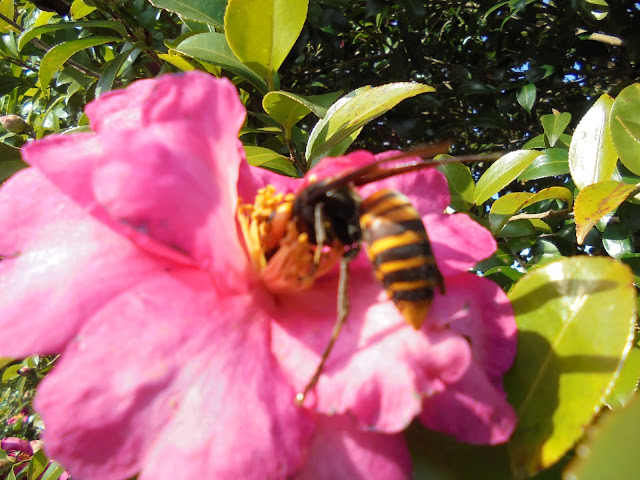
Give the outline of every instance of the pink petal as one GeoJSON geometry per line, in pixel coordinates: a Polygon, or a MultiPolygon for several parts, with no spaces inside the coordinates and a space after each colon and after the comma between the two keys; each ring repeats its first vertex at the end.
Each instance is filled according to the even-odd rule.
{"type": "Polygon", "coordinates": [[[469,273],[465,273],[447,278],[446,283],[447,293],[436,297],[430,311],[429,322],[448,327],[463,335],[470,340],[474,363],[480,366],[489,377],[499,379],[511,366],[515,357],[516,349],[517,329],[511,305],[502,289],[492,281],[469,273]]]}
{"type": "Polygon", "coordinates": [[[439,269],[445,277],[451,276],[468,270],[481,261],[492,255],[497,250],[497,244],[490,232],[465,214],[454,214],[452,215],[425,215],[423,219],[439,269]]]}
{"type": "Polygon", "coordinates": [[[450,385],[445,391],[426,398],[420,419],[428,428],[452,435],[462,442],[477,444],[497,444],[506,442],[514,431],[517,419],[515,413],[512,408],[506,401],[504,392],[497,389],[478,366],[472,365],[466,373],[456,384],[450,385]]]}
{"type": "Polygon", "coordinates": [[[320,416],[304,469],[296,480],[332,480],[336,479],[363,480],[402,480],[411,478],[411,465],[409,453],[403,436],[379,434],[360,430],[348,416],[334,416],[330,417],[320,416]]]}
{"type": "Polygon", "coordinates": [[[33,455],[33,449],[29,441],[21,438],[15,437],[5,437],[0,442],[0,448],[5,451],[11,452],[16,451],[24,453],[28,455],[33,455]]]}
{"type": "Polygon", "coordinates": [[[3,233],[0,237],[0,283],[0,349],[2,355],[20,358],[35,353],[45,354],[62,352],[66,345],[77,333],[86,319],[116,295],[162,269],[165,265],[140,252],[129,242],[102,225],[80,209],[33,168],[18,173],[7,182],[0,191],[0,223],[3,233]]]}
{"type": "Polygon", "coordinates": [[[197,478],[205,472],[207,477],[221,479],[286,478],[299,469],[311,426],[306,412],[294,405],[294,393],[284,380],[269,350],[269,325],[254,297],[249,295],[215,299],[208,274],[191,274],[188,286],[168,276],[158,277],[114,300],[92,318],[51,374],[40,385],[35,405],[46,423],[45,442],[49,454],[61,462],[74,477],[112,480],[128,478],[141,470],[141,479],[197,478]]]}
{"type": "Polygon", "coordinates": [[[141,247],[180,263],[195,262],[200,268],[228,273],[218,281],[225,288],[247,288],[241,278],[246,277],[247,259],[237,232],[235,215],[238,199],[238,173],[244,160],[237,136],[245,114],[234,87],[230,82],[195,72],[138,82],[132,87],[101,98],[87,108],[99,133],[47,138],[29,145],[23,150],[26,160],[40,169],[62,190],[73,198],[84,208],[113,229],[129,237],[141,247]],[[220,255],[216,248],[225,244],[225,255],[220,255]],[[138,94],[146,100],[142,103],[138,94]]]}
{"type": "MultiPolygon", "coordinates": [[[[350,286],[351,308],[347,323],[340,334],[313,394],[308,395],[307,404],[312,405],[320,412],[328,414],[351,412],[364,427],[377,431],[397,432],[406,427],[421,410],[421,395],[440,391],[463,374],[471,361],[470,350],[465,339],[448,329],[415,330],[406,323],[369,272],[352,268],[350,286]]],[[[298,390],[302,391],[312,376],[329,339],[336,317],[336,277],[323,279],[315,284],[313,289],[288,295],[277,304],[276,324],[273,329],[273,350],[298,390]]]]}

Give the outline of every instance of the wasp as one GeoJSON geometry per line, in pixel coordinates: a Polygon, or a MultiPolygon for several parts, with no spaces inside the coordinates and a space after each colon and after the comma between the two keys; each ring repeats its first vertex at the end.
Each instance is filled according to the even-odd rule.
{"type": "MultiPolygon", "coordinates": [[[[418,149],[402,152],[341,174],[310,183],[296,194],[285,198],[266,220],[261,242],[266,246],[265,262],[286,263],[274,258],[285,250],[283,239],[287,231],[297,238],[304,238],[313,257],[307,261],[300,261],[296,265],[309,265],[306,270],[296,267],[300,284],[310,285],[315,277],[329,270],[336,262],[340,263],[337,304],[338,317],[329,340],[314,374],[302,392],[295,397],[300,405],[319,379],[327,359],[349,313],[348,284],[348,263],[365,247],[377,278],[404,319],[416,329],[420,328],[427,314],[436,290],[445,293],[444,279],[435,262],[428,236],[420,216],[407,197],[398,191],[387,189],[380,190],[363,199],[356,188],[389,177],[453,162],[485,160],[492,155],[457,157],[434,160],[434,156],[444,153],[449,149],[449,142],[443,142],[418,149]]],[[[288,256],[299,257],[300,250],[288,256]]]]}

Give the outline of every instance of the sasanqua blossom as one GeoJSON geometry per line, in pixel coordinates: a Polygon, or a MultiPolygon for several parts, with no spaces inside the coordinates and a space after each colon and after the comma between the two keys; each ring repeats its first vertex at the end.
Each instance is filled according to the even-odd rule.
{"type": "MultiPolygon", "coordinates": [[[[447,292],[437,296],[420,331],[406,324],[379,284],[364,253],[352,262],[349,289],[351,313],[312,395],[299,407],[294,399],[311,377],[336,319],[337,271],[330,267],[302,289],[278,289],[269,281],[238,218],[260,189],[273,184],[275,192],[295,194],[308,181],[285,178],[247,165],[238,136],[246,114],[232,83],[195,72],[136,82],[128,88],[105,95],[86,107],[94,133],[49,137],[24,147],[24,159],[33,167],[15,175],[0,191],[0,328],[0,356],[62,353],[62,358],[40,386],[34,405],[45,421],[45,449],[76,478],[122,480],[139,473],[139,479],[211,478],[216,479],[409,479],[410,458],[401,432],[417,417],[427,426],[471,443],[494,444],[508,440],[516,421],[501,386],[501,377],[511,364],[515,351],[515,324],[507,298],[495,284],[466,271],[496,250],[492,235],[466,216],[442,214],[450,201],[445,178],[434,169],[405,175],[362,188],[362,194],[385,186],[405,192],[422,215],[447,292]]],[[[373,160],[365,151],[325,160],[312,172],[319,179],[373,160]]]]}

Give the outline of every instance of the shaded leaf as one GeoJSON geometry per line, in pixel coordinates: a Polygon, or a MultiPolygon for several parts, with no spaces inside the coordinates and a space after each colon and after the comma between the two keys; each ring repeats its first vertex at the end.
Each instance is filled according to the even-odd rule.
{"type": "Polygon", "coordinates": [[[590,185],[582,190],[576,198],[574,209],[574,214],[576,226],[576,235],[578,244],[582,244],[586,235],[589,231],[596,223],[600,219],[617,208],[637,187],[634,185],[612,181],[607,181],[590,185]]]}
{"type": "Polygon", "coordinates": [[[552,114],[541,116],[541,122],[546,136],[549,142],[549,146],[553,147],[571,120],[571,115],[567,112],[562,113],[552,114]]]}
{"type": "Polygon", "coordinates": [[[308,6],[308,0],[262,0],[258,6],[254,0],[229,0],[224,19],[225,34],[230,47],[240,61],[270,83],[271,79],[282,63],[300,34],[306,18],[308,6]]]}
{"type": "Polygon", "coordinates": [[[451,205],[455,210],[461,211],[460,204],[471,204],[473,201],[473,194],[475,186],[474,180],[468,167],[461,163],[451,163],[441,165],[436,168],[444,174],[447,178],[451,199],[451,205]]]}
{"type": "Polygon", "coordinates": [[[226,8],[227,0],[149,0],[152,5],[178,14],[188,19],[198,22],[209,24],[222,29],[224,13],[226,8]]]}
{"type": "Polygon", "coordinates": [[[224,34],[218,33],[200,33],[192,36],[186,39],[174,49],[188,56],[207,61],[219,66],[245,79],[255,86],[261,93],[267,93],[267,86],[264,80],[257,75],[250,69],[241,62],[236,57],[229,47],[224,34]]]}
{"type": "Polygon", "coordinates": [[[474,203],[477,205],[483,203],[490,198],[504,187],[516,179],[518,175],[526,169],[542,152],[532,150],[518,150],[505,155],[491,165],[480,178],[477,183],[474,194],[474,203]]]}
{"type": "Polygon", "coordinates": [[[602,243],[607,253],[614,258],[618,258],[624,255],[635,254],[635,249],[633,239],[627,229],[622,224],[609,222],[602,233],[602,243]]]}
{"type": "Polygon", "coordinates": [[[568,157],[568,153],[567,149],[553,148],[542,150],[542,155],[539,156],[516,178],[520,181],[525,181],[554,176],[563,175],[569,173],[568,157]]]}
{"type": "Polygon", "coordinates": [[[505,377],[505,387],[509,395],[509,401],[518,414],[519,423],[508,445],[513,469],[517,477],[526,477],[552,465],[566,453],[584,433],[584,427],[593,420],[604,399],[605,392],[611,387],[630,348],[635,326],[636,298],[631,269],[619,262],[607,258],[582,256],[560,260],[535,269],[520,280],[509,293],[518,326],[518,349],[513,367],[505,377]]]}
{"type": "Polygon", "coordinates": [[[576,186],[581,190],[589,185],[611,179],[617,160],[617,155],[613,143],[609,126],[609,117],[613,100],[610,96],[605,94],[600,97],[579,122],[571,141],[568,158],[571,175],[576,186]]]}
{"type": "Polygon", "coordinates": [[[534,84],[527,84],[520,88],[516,94],[516,98],[519,104],[528,112],[530,112],[535,102],[536,96],[536,88],[534,84]]]}
{"type": "Polygon", "coordinates": [[[623,164],[634,173],[640,174],[640,84],[636,83],[622,90],[615,100],[612,107],[610,119],[611,134],[615,148],[623,164]]]}

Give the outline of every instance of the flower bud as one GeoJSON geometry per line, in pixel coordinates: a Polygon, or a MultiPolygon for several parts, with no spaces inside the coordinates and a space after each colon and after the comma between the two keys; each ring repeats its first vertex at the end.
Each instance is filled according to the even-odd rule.
{"type": "Polygon", "coordinates": [[[6,437],[0,441],[0,448],[6,451],[17,451],[25,453],[29,455],[33,455],[33,450],[29,442],[29,441],[16,437],[6,437]]]}
{"type": "Polygon", "coordinates": [[[19,116],[15,115],[8,115],[0,117],[0,124],[9,132],[18,134],[30,131],[31,128],[26,121],[19,116]]]}

